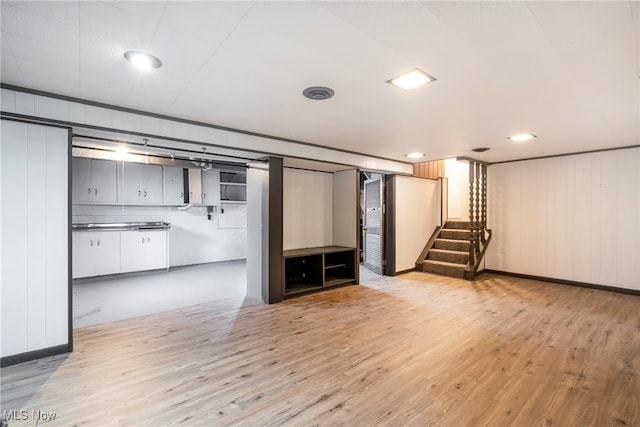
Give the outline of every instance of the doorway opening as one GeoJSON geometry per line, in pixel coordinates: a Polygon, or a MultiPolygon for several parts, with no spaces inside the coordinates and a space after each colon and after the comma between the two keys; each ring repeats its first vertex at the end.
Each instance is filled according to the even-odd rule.
{"type": "Polygon", "coordinates": [[[360,250],[361,280],[378,277],[385,274],[386,258],[385,243],[387,230],[385,226],[386,192],[386,178],[384,174],[367,171],[360,171],[360,250]]]}

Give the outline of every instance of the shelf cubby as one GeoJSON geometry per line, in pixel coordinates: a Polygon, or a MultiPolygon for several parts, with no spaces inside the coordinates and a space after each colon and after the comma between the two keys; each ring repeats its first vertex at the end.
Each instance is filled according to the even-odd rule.
{"type": "Polygon", "coordinates": [[[285,281],[284,285],[285,297],[315,291],[334,286],[356,283],[356,248],[333,246],[287,250],[284,251],[284,273],[285,281]]]}

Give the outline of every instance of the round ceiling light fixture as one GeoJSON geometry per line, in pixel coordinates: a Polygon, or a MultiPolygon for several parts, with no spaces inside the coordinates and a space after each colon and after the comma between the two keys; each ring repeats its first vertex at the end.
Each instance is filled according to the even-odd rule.
{"type": "Polygon", "coordinates": [[[330,98],[334,96],[335,92],[331,88],[320,86],[307,87],[309,88],[304,89],[303,94],[306,97],[312,100],[325,100],[330,98]]]}
{"type": "Polygon", "coordinates": [[[128,51],[124,53],[124,58],[131,63],[137,68],[143,71],[149,71],[154,68],[160,68],[162,65],[162,61],[158,58],[148,53],[139,51],[128,51]]]}
{"type": "Polygon", "coordinates": [[[489,148],[491,147],[479,147],[477,148],[473,148],[471,151],[480,153],[485,152],[491,149],[489,148]]]}

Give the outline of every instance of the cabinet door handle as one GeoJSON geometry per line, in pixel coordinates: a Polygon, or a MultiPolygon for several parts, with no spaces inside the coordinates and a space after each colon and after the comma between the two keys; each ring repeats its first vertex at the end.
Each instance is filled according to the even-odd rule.
{"type": "Polygon", "coordinates": [[[93,242],[94,244],[93,240],[94,239],[90,240],[90,246],[93,247],[93,242]]]}
{"type": "Polygon", "coordinates": [[[181,198],[184,198],[184,192],[181,192],[180,195],[181,198]]]}
{"type": "Polygon", "coordinates": [[[146,243],[145,242],[144,236],[142,239],[142,244],[146,243]]]}
{"type": "Polygon", "coordinates": [[[150,243],[150,237],[147,238],[147,243],[150,243]]]}
{"type": "Polygon", "coordinates": [[[100,246],[100,241],[98,238],[97,242],[97,246],[100,246]]]}
{"type": "Polygon", "coordinates": [[[203,199],[206,199],[206,195],[207,197],[206,193],[203,193],[203,199]]]}
{"type": "Polygon", "coordinates": [[[88,188],[88,193],[90,196],[91,192],[91,188],[88,188]]]}
{"type": "Polygon", "coordinates": [[[147,191],[144,191],[144,197],[147,197],[147,191]]]}
{"type": "Polygon", "coordinates": [[[141,196],[141,192],[139,189],[138,194],[139,198],[141,196]]]}
{"type": "Polygon", "coordinates": [[[98,191],[97,189],[94,189],[94,195],[97,195],[98,191]]]}

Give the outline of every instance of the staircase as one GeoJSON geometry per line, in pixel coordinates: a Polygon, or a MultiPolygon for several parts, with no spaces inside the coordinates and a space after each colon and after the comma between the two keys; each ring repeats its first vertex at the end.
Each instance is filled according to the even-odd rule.
{"type": "Polygon", "coordinates": [[[426,272],[460,278],[464,278],[469,259],[470,237],[471,233],[470,228],[470,222],[466,221],[447,221],[442,229],[440,229],[432,245],[428,250],[426,258],[417,269],[426,272]]]}
{"type": "Polygon", "coordinates": [[[471,160],[469,164],[469,215],[470,221],[456,221],[446,220],[447,215],[441,214],[441,223],[445,220],[444,225],[436,229],[416,262],[416,270],[458,278],[473,280],[478,270],[492,236],[492,231],[486,228],[487,222],[487,165],[471,160]]]}

